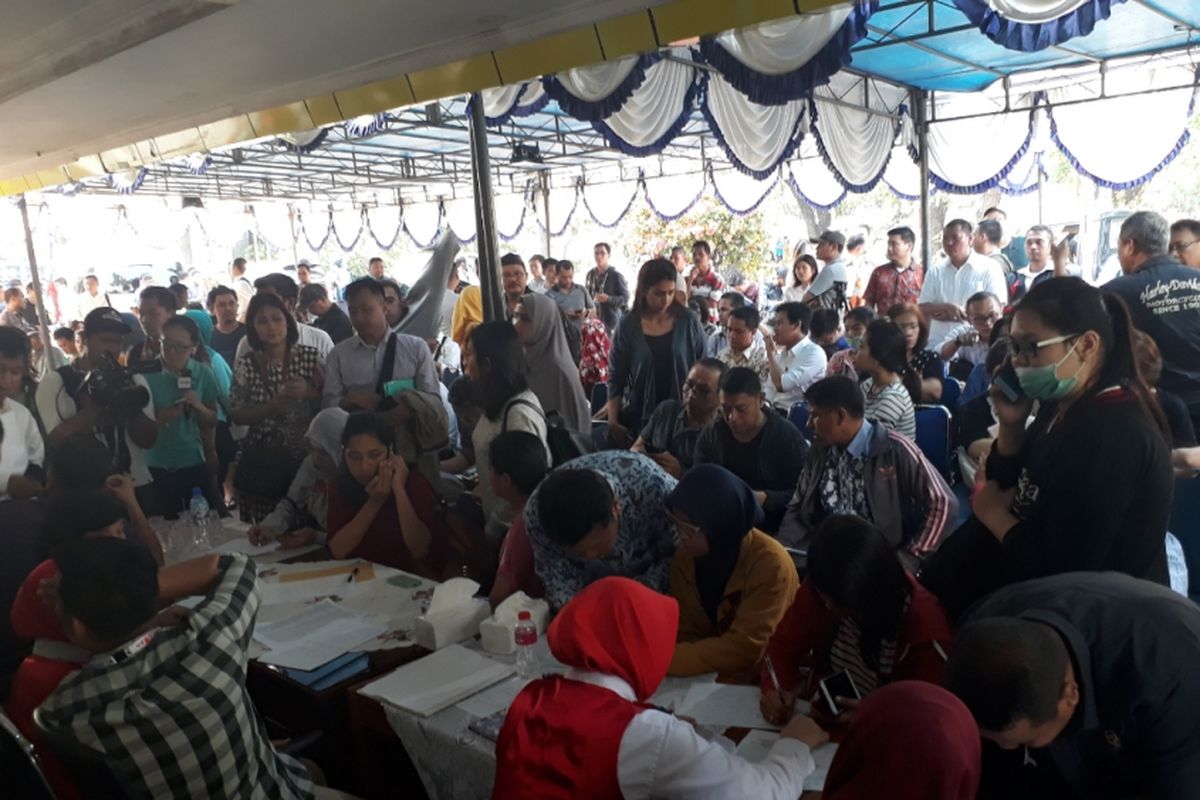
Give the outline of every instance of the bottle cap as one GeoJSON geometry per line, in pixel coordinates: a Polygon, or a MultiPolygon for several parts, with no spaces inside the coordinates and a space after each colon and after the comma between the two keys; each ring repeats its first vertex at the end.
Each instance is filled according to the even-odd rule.
{"type": "Polygon", "coordinates": [[[522,621],[527,620],[531,620],[531,612],[527,611],[520,611],[518,615],[518,620],[522,621]]]}

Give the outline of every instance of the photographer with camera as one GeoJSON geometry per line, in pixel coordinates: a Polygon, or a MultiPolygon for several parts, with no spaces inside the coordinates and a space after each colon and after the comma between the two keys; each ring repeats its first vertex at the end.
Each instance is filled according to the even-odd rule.
{"type": "Polygon", "coordinates": [[[145,451],[155,445],[158,433],[150,391],[145,378],[121,366],[118,360],[125,336],[132,331],[114,308],[102,307],[90,311],[84,321],[82,354],[73,364],[48,373],[37,389],[36,406],[46,428],[49,444],[54,445],[77,433],[91,433],[107,445],[113,454],[113,471],[130,474],[142,507],[151,506],[150,486],[152,479],[146,462],[145,451]]]}

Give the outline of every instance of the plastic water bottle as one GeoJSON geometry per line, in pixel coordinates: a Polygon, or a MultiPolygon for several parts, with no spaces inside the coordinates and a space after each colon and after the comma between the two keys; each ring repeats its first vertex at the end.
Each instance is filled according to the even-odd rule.
{"type": "Polygon", "coordinates": [[[200,487],[194,487],[189,505],[189,510],[192,527],[192,537],[194,546],[199,550],[209,548],[209,541],[208,522],[210,507],[200,487]]]}
{"type": "Polygon", "coordinates": [[[538,660],[535,649],[538,639],[538,632],[529,611],[520,611],[518,617],[518,622],[514,630],[514,637],[516,645],[516,662],[518,674],[522,679],[532,679],[538,677],[538,660]]]}

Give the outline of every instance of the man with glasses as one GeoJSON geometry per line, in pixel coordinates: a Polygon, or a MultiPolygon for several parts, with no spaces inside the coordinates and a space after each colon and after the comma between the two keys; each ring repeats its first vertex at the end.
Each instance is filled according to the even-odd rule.
{"type": "Polygon", "coordinates": [[[1200,221],[1192,219],[1181,219],[1172,224],[1170,231],[1170,253],[1181,263],[1188,267],[1200,269],[1200,221]]]}
{"type": "Polygon", "coordinates": [[[717,359],[707,358],[699,361],[691,369],[682,387],[682,402],[672,399],[665,400],[657,406],[640,435],[631,448],[635,452],[644,453],[668,473],[679,479],[693,464],[696,442],[704,426],[716,418],[719,406],[719,387],[727,366],[717,359]]]}
{"type": "Polygon", "coordinates": [[[969,298],[966,305],[967,321],[952,332],[951,337],[941,348],[942,358],[950,363],[950,375],[964,381],[974,366],[986,360],[989,342],[992,330],[1001,317],[1002,305],[995,296],[987,292],[978,292],[969,298]]]}
{"type": "MultiPolygon", "coordinates": [[[[1119,234],[1118,255],[1124,274],[1104,285],[1103,289],[1121,296],[1129,307],[1135,326],[1153,338],[1162,355],[1163,367],[1159,388],[1177,395],[1188,405],[1193,420],[1200,424],[1200,273],[1168,254],[1175,240],[1165,218],[1155,212],[1135,212],[1123,223],[1119,234]]],[[[1176,243],[1183,245],[1189,240],[1184,238],[1176,243]]],[[[1198,247],[1192,243],[1186,250],[1198,247]]]]}

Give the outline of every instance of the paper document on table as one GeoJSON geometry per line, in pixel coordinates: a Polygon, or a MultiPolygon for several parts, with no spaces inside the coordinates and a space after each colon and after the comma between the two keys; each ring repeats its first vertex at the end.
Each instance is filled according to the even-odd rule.
{"type": "Polygon", "coordinates": [[[284,583],[274,582],[264,582],[260,583],[262,604],[267,606],[308,602],[318,598],[344,598],[356,592],[357,582],[349,582],[345,576],[332,576],[318,579],[284,583]]]}
{"type": "Polygon", "coordinates": [[[247,538],[235,538],[215,548],[213,552],[223,554],[244,554],[251,557],[259,556],[278,551],[278,542],[270,541],[262,545],[255,545],[247,538]]]}
{"type": "MultiPolygon", "coordinates": [[[[737,746],[737,754],[750,763],[758,763],[765,759],[779,738],[777,733],[759,730],[751,730],[737,746]]],[[[806,777],[804,783],[804,791],[822,791],[831,764],[838,746],[836,743],[828,742],[811,751],[816,767],[815,771],[806,777]]]]}
{"type": "Polygon", "coordinates": [[[360,689],[360,693],[391,704],[421,716],[430,716],[512,675],[516,667],[492,660],[455,643],[400,668],[360,689]]]}
{"type": "Polygon", "coordinates": [[[384,632],[387,628],[386,624],[345,611],[326,599],[297,614],[274,623],[259,626],[253,637],[272,650],[260,657],[260,661],[303,670],[312,670],[384,632]]]}
{"type": "Polygon", "coordinates": [[[760,691],[759,687],[716,684],[694,684],[689,689],[681,705],[676,707],[675,713],[692,718],[702,725],[722,728],[735,727],[774,730],[780,730],[779,726],[772,725],[763,718],[759,709],[760,691]]]}
{"type": "Polygon", "coordinates": [[[365,582],[375,579],[375,573],[373,565],[369,562],[359,561],[312,569],[297,571],[289,571],[280,575],[279,580],[282,583],[305,581],[334,576],[341,576],[344,581],[353,573],[355,582],[365,582]]]}
{"type": "Polygon", "coordinates": [[[457,707],[467,713],[479,718],[484,718],[501,711],[505,711],[509,708],[519,692],[531,681],[517,676],[501,682],[458,703],[457,707]]]}
{"type": "Polygon", "coordinates": [[[687,695],[688,691],[692,686],[701,684],[714,685],[718,674],[714,672],[703,675],[691,677],[668,677],[664,679],[655,693],[647,702],[652,705],[672,712],[681,707],[687,695]]]}

